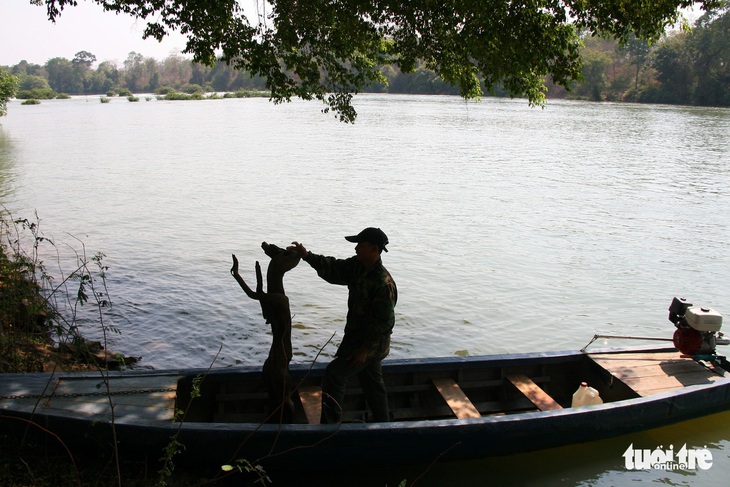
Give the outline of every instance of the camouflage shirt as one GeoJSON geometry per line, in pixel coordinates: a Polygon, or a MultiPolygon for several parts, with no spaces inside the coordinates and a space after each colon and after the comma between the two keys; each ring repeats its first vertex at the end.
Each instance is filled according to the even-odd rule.
{"type": "Polygon", "coordinates": [[[322,278],[329,283],[348,286],[348,310],[344,337],[336,354],[345,357],[362,346],[368,347],[370,359],[381,359],[389,354],[390,336],[395,323],[394,310],[397,300],[397,286],[380,259],[368,270],[355,256],[344,260],[310,253],[304,259],[317,273],[322,278]]]}

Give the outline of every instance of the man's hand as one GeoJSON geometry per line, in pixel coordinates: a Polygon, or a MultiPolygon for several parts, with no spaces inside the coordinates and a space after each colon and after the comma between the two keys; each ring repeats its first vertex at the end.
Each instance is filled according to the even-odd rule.
{"type": "Polygon", "coordinates": [[[348,356],[348,361],[350,361],[351,365],[356,368],[360,368],[364,367],[367,362],[369,351],[366,347],[362,346],[356,350],[348,356]]]}
{"type": "Polygon", "coordinates": [[[301,243],[294,241],[291,246],[287,247],[287,250],[297,252],[301,258],[303,258],[307,256],[308,252],[307,250],[301,243]]]}

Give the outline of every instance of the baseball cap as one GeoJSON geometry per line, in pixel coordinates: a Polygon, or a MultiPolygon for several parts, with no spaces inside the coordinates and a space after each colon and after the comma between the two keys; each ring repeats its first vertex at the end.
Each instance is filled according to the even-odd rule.
{"type": "Polygon", "coordinates": [[[378,246],[381,249],[388,253],[386,246],[389,242],[387,236],[380,228],[368,227],[361,231],[359,234],[351,236],[346,236],[345,239],[353,243],[368,242],[378,246]]]}

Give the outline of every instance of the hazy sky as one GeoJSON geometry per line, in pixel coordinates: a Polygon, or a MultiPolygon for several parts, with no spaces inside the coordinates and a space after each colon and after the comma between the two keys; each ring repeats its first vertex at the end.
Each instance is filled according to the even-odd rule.
{"type": "Polygon", "coordinates": [[[185,37],[177,35],[160,43],[155,40],[141,40],[145,24],[130,17],[103,11],[99,5],[82,0],[78,1],[78,6],[66,8],[55,24],[47,19],[45,7],[38,7],[30,4],[30,0],[0,0],[0,66],[12,66],[25,59],[30,63],[43,65],[48,60],[55,57],[62,57],[71,60],[78,51],[88,51],[96,56],[98,62],[107,60],[116,61],[120,64],[126,59],[129,52],[134,51],[146,57],[163,59],[174,53],[180,53],[185,45],[185,37]]]}

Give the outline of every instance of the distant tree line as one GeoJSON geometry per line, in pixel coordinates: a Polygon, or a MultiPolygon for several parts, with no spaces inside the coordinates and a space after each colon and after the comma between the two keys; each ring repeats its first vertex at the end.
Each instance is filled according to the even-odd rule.
{"type": "Polygon", "coordinates": [[[730,4],[726,3],[724,8],[707,13],[698,19],[692,29],[669,33],[655,45],[633,38],[621,46],[612,40],[594,37],[584,38],[583,59],[583,80],[575,85],[570,93],[559,87],[549,85],[548,97],[569,97],[600,101],[618,101],[715,106],[730,106],[730,4]]]}
{"type": "MultiPolygon", "coordinates": [[[[699,19],[693,29],[670,34],[654,45],[635,39],[620,45],[615,40],[596,37],[585,37],[583,51],[583,80],[575,83],[570,91],[548,82],[548,98],[575,98],[599,101],[620,101],[720,106],[730,106],[730,7],[707,13],[699,19]]],[[[21,98],[51,98],[60,93],[74,95],[147,93],[176,90],[190,93],[195,91],[230,92],[245,90],[266,90],[265,81],[237,70],[221,60],[211,67],[196,63],[180,55],[172,55],[161,61],[131,52],[121,66],[109,61],[103,61],[94,69],[96,58],[91,52],[80,51],[70,60],[59,57],[48,60],[44,66],[23,62],[7,68],[17,77],[18,86],[16,97],[21,98]]],[[[366,91],[417,94],[459,94],[459,89],[448,84],[423,65],[418,65],[412,73],[405,74],[392,66],[382,67],[382,73],[389,83],[370,86],[366,91]]],[[[493,95],[506,96],[506,92],[496,89],[493,95]]]]}
{"type": "Polygon", "coordinates": [[[17,98],[51,98],[54,94],[85,95],[167,92],[171,90],[188,91],[204,90],[217,92],[264,89],[264,82],[259,79],[253,79],[245,73],[236,71],[223,62],[218,62],[214,68],[195,63],[180,55],[172,55],[161,61],[151,58],[147,58],[135,52],[131,52],[121,66],[111,61],[103,61],[93,70],[96,56],[87,51],[77,52],[72,60],[59,57],[51,59],[43,66],[22,61],[17,65],[10,67],[10,71],[18,77],[19,84],[17,94],[17,98]]]}

